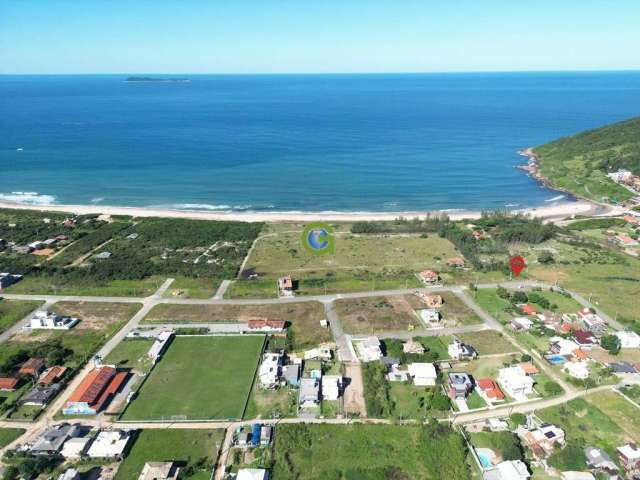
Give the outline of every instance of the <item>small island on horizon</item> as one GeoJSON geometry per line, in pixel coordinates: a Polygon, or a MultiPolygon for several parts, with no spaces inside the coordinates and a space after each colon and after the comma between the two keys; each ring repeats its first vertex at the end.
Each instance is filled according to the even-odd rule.
{"type": "Polygon", "coordinates": [[[163,78],[143,76],[130,76],[125,79],[125,82],[140,83],[148,83],[152,82],[157,83],[188,83],[192,81],[188,78],[163,78]]]}

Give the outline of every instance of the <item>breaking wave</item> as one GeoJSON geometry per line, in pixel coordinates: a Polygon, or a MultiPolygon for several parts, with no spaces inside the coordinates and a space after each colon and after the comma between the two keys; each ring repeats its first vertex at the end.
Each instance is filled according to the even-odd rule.
{"type": "Polygon", "coordinates": [[[35,192],[23,192],[15,191],[17,192],[4,193],[0,193],[0,201],[3,201],[28,205],[50,205],[55,203],[57,197],[50,195],[46,195],[35,192]]]}

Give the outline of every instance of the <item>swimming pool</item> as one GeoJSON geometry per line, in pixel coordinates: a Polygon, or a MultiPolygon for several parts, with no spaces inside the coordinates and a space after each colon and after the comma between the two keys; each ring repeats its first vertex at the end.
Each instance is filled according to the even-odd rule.
{"type": "Polygon", "coordinates": [[[550,355],[545,357],[550,363],[555,364],[561,364],[566,362],[566,358],[564,356],[560,355],[550,355]]]}
{"type": "Polygon", "coordinates": [[[492,464],[490,460],[485,454],[479,453],[478,456],[480,462],[484,469],[489,468],[493,465],[492,464]]]}

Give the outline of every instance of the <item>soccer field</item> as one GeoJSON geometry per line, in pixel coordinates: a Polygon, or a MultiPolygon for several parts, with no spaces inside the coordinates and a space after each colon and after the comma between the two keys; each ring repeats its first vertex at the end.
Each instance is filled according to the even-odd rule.
{"type": "Polygon", "coordinates": [[[264,336],[221,336],[217,337],[176,337],[139,391],[137,396],[124,413],[123,420],[199,420],[241,418],[251,387],[264,340],[264,336]]]}

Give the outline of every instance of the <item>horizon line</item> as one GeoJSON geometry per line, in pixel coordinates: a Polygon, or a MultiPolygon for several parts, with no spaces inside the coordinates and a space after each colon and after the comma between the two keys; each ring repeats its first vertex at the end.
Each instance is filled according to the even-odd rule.
{"type": "Polygon", "coordinates": [[[349,72],[340,71],[330,72],[248,72],[142,72],[50,72],[43,73],[25,72],[0,72],[0,76],[64,76],[87,75],[178,75],[209,76],[213,75],[228,76],[267,76],[334,75],[427,75],[450,74],[501,74],[546,73],[625,73],[640,72],[640,67],[632,68],[610,69],[571,69],[549,70],[545,69],[521,70],[453,70],[431,71],[371,71],[349,72]]]}

